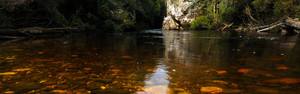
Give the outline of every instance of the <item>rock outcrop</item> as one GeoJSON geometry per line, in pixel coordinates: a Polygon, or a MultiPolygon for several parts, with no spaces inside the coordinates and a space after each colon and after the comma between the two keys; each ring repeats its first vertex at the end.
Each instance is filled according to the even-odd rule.
{"type": "Polygon", "coordinates": [[[199,0],[166,0],[167,6],[167,17],[164,18],[163,25],[163,29],[168,30],[176,30],[180,29],[181,30],[188,29],[190,26],[193,20],[195,20],[195,18],[202,14],[201,7],[196,5],[199,5],[197,4],[199,0]]]}

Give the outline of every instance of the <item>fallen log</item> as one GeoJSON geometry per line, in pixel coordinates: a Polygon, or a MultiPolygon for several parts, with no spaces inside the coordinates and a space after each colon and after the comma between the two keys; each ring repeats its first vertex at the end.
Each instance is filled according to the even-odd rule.
{"type": "Polygon", "coordinates": [[[300,29],[300,21],[298,20],[296,20],[289,18],[285,20],[285,24],[288,26],[295,28],[300,29]]]}
{"type": "Polygon", "coordinates": [[[283,25],[283,23],[279,23],[274,25],[273,25],[269,27],[264,28],[257,31],[257,32],[261,32],[270,30],[278,26],[283,25]]]}
{"type": "Polygon", "coordinates": [[[284,17],[279,20],[271,24],[267,25],[254,27],[250,27],[247,29],[245,30],[250,31],[254,31],[261,32],[268,31],[279,26],[287,27],[291,27],[297,30],[298,29],[299,31],[300,27],[300,22],[299,20],[295,20],[288,17],[284,18],[286,17],[284,17]]]}

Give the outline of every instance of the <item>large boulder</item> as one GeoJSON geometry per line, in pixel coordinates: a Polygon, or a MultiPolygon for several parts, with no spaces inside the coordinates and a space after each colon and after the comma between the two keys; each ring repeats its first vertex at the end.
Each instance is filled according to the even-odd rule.
{"type": "Polygon", "coordinates": [[[165,17],[163,24],[163,29],[169,30],[180,29],[188,29],[190,26],[193,20],[197,19],[195,18],[202,14],[201,8],[202,7],[198,6],[197,1],[200,1],[198,0],[167,0],[167,17],[165,17]],[[174,26],[173,22],[176,22],[178,24],[176,28],[174,28],[174,26]],[[171,23],[173,24],[170,24],[171,23]]]}
{"type": "Polygon", "coordinates": [[[167,16],[166,18],[165,16],[163,23],[163,27],[162,28],[166,30],[172,30],[179,29],[179,25],[171,16],[167,16]]]}

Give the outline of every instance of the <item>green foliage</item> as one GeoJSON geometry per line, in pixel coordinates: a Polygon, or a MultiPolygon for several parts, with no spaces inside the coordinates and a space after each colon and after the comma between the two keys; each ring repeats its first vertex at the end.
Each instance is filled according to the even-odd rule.
{"type": "Polygon", "coordinates": [[[275,2],[274,5],[274,12],[276,15],[281,14],[288,14],[292,12],[293,10],[294,12],[296,8],[294,4],[293,5],[293,0],[279,0],[275,2]]]}
{"type": "Polygon", "coordinates": [[[192,22],[192,23],[190,27],[190,29],[202,29],[204,28],[209,29],[213,29],[211,28],[215,27],[216,23],[212,20],[213,18],[212,17],[214,16],[210,15],[203,15],[198,17],[192,22]]]}
{"type": "Polygon", "coordinates": [[[104,23],[104,29],[103,27],[104,30],[113,31],[123,31],[120,25],[116,24],[114,21],[110,20],[105,20],[104,23]]]}
{"type": "MultiPolygon", "coordinates": [[[[204,13],[203,15],[198,17],[192,24],[190,28],[192,29],[207,28],[211,26],[213,27],[216,26],[225,26],[222,24],[229,24],[233,23],[235,25],[246,25],[254,23],[259,24],[266,24],[273,23],[274,19],[278,19],[284,16],[288,16],[294,18],[295,18],[299,17],[300,11],[300,1],[298,0],[200,0],[197,6],[201,6],[203,9],[204,13]]],[[[194,3],[189,6],[195,6],[194,3]]]]}
{"type": "Polygon", "coordinates": [[[237,13],[237,9],[236,8],[231,6],[232,7],[229,7],[225,9],[223,9],[220,13],[218,17],[218,19],[228,24],[232,23],[233,21],[234,23],[235,18],[233,18],[237,15],[236,11],[237,13]]]}
{"type": "Polygon", "coordinates": [[[272,2],[273,4],[272,0],[255,0],[251,3],[255,9],[256,10],[259,12],[264,12],[268,11],[269,7],[271,7],[272,2]]]}
{"type": "Polygon", "coordinates": [[[165,14],[165,7],[164,0],[33,0],[33,2],[29,4],[16,9],[11,12],[6,12],[9,14],[2,13],[1,9],[0,16],[1,16],[0,21],[4,23],[2,23],[1,28],[8,28],[13,26],[13,25],[19,28],[24,27],[38,26],[41,27],[58,27],[71,26],[80,27],[92,30],[103,31],[121,31],[129,29],[133,30],[141,28],[160,28],[165,14]],[[13,16],[6,16],[11,15],[13,16]]]}

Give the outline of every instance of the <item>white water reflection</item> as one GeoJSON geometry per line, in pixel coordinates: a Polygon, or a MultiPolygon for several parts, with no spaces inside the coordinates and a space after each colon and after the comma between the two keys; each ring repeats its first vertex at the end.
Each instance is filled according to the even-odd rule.
{"type": "Polygon", "coordinates": [[[170,92],[170,90],[168,86],[170,82],[169,83],[168,77],[169,79],[169,75],[166,73],[169,72],[165,70],[166,68],[167,67],[163,64],[162,63],[163,60],[162,59],[157,67],[158,68],[154,71],[155,72],[151,74],[146,76],[146,78],[150,78],[149,79],[145,81],[145,86],[143,90],[144,91],[140,91],[136,93],[138,94],[169,94],[170,92]]]}

